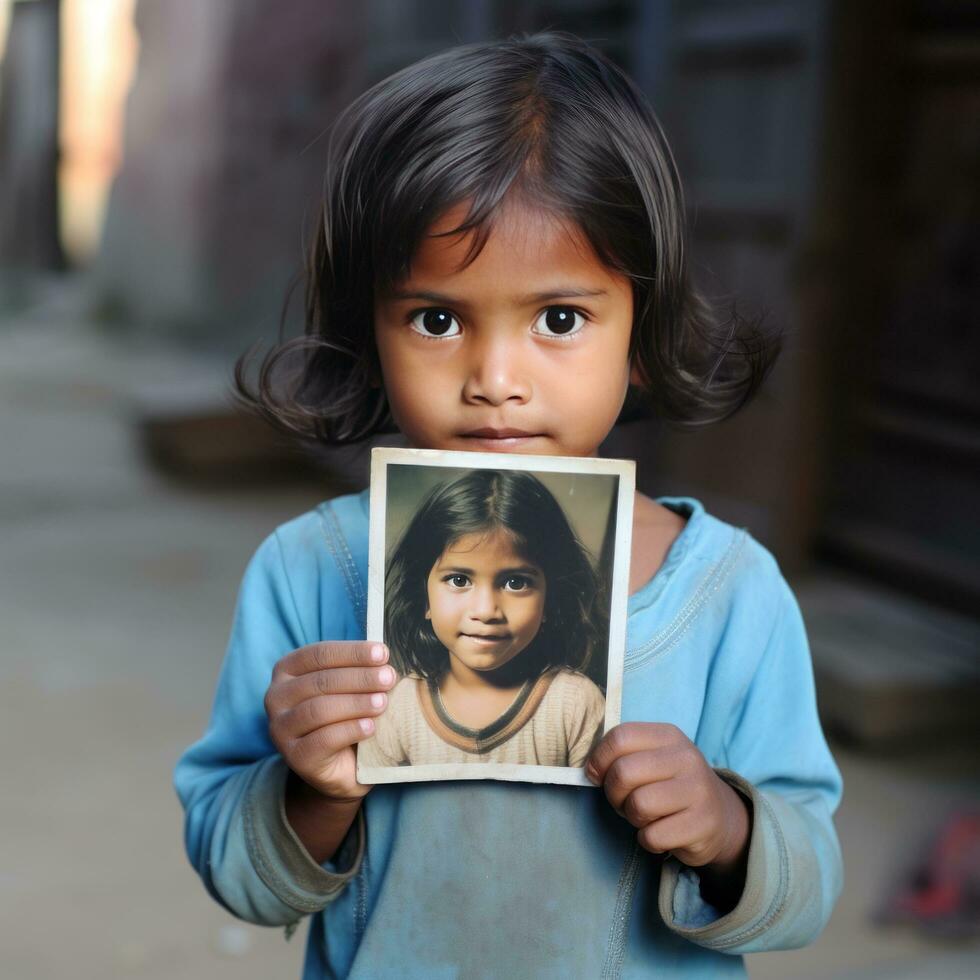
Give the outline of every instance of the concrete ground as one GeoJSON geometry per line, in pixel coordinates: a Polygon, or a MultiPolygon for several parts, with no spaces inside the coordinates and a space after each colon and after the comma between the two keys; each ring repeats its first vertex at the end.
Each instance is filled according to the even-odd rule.
{"type": "MultiPolygon", "coordinates": [[[[203,730],[240,575],[251,552],[274,525],[316,503],[326,490],[315,485],[195,490],[168,481],[142,462],[131,423],[132,393],[145,385],[180,381],[181,362],[158,353],[118,348],[53,306],[0,323],[0,765],[5,777],[0,809],[0,975],[14,980],[156,978],[216,980],[299,976],[304,932],[285,942],[282,932],[239,924],[208,898],[182,854],[181,813],[169,781],[176,756],[203,730]]],[[[976,753],[946,745],[919,750],[912,756],[877,758],[837,747],[848,788],[839,819],[848,875],[847,889],[824,936],[808,950],[752,957],[749,970],[754,978],[980,977],[980,953],[976,946],[949,947],[927,941],[908,930],[874,928],[868,918],[881,892],[927,827],[958,801],[977,798],[976,753]]]]}

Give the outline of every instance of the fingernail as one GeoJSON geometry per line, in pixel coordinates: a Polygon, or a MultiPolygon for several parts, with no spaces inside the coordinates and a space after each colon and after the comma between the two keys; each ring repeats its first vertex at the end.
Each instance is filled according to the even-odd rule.
{"type": "Polygon", "coordinates": [[[591,762],[589,762],[586,767],[585,772],[586,776],[593,784],[598,785],[599,781],[597,771],[591,762]]]}
{"type": "Polygon", "coordinates": [[[384,667],[379,670],[378,676],[381,683],[388,684],[394,680],[394,671],[389,667],[384,667]]]}
{"type": "Polygon", "coordinates": [[[386,695],[382,693],[375,693],[370,696],[371,705],[376,708],[379,708],[384,706],[386,699],[386,695]]]}
{"type": "Polygon", "coordinates": [[[374,722],[370,719],[365,718],[359,720],[359,724],[362,730],[366,733],[371,733],[374,728],[374,722]]]}
{"type": "Polygon", "coordinates": [[[370,651],[370,658],[373,663],[382,663],[385,658],[385,650],[383,646],[374,646],[370,651]]]}

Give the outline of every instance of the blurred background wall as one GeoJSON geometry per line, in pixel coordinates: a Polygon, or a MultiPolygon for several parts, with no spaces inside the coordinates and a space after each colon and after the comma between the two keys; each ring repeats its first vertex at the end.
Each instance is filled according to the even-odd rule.
{"type": "MultiPolygon", "coordinates": [[[[130,436],[125,465],[242,494],[286,477],[319,497],[364,482],[366,456],[320,453],[304,456],[234,410],[226,399],[230,362],[251,342],[275,337],[286,293],[298,273],[318,198],[327,130],[342,107],[381,76],[450,45],[550,27],[580,34],[604,50],[637,80],[662,118],[684,178],[698,281],[721,309],[766,316],[785,330],[786,349],[761,396],[735,419],[704,431],[681,433],[642,417],[623,422],[604,451],[638,459],[638,486],[649,493],[697,495],[719,517],[744,526],[773,550],[798,591],[810,628],[824,720],[833,731],[869,747],[953,735],[955,746],[976,745],[980,675],[980,383],[980,232],[980,3],[972,0],[394,0],[0,0],[0,374],[8,428],[2,428],[0,518],[19,523],[55,485],[53,458],[74,461],[59,485],[70,486],[97,455],[80,426],[67,446],[18,421],[51,406],[47,385],[57,370],[71,396],[91,405],[126,387],[113,415],[130,436]]],[[[206,498],[182,496],[184,513],[206,498]]],[[[285,329],[300,329],[295,306],[285,329]]]]}

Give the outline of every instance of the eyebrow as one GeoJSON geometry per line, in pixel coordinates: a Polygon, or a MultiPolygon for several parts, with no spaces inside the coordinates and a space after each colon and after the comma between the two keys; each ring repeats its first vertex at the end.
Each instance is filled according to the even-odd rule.
{"type": "MultiPolygon", "coordinates": [[[[517,298],[516,303],[520,305],[530,305],[557,299],[594,297],[607,295],[606,289],[588,289],[570,286],[559,286],[550,290],[517,298]]],[[[466,306],[464,299],[432,291],[422,290],[396,290],[388,291],[386,298],[393,301],[422,300],[449,306],[466,306]]]]}
{"type": "MultiPolygon", "coordinates": [[[[499,570],[497,575],[507,575],[520,574],[532,577],[538,577],[542,575],[541,571],[533,566],[516,566],[499,570]]],[[[440,566],[440,572],[444,573],[465,574],[471,576],[475,574],[475,570],[470,568],[454,565],[440,566]]]]}

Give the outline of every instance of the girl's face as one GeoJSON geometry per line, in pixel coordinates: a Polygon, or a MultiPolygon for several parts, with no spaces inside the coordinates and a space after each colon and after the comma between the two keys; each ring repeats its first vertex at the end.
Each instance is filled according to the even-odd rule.
{"type": "MultiPolygon", "coordinates": [[[[514,204],[505,204],[481,254],[468,266],[463,263],[473,235],[424,239],[413,260],[409,277],[390,295],[375,297],[375,333],[386,393],[394,420],[414,447],[594,457],[622,408],[630,376],[629,351],[633,314],[631,281],[601,263],[579,230],[548,215],[514,204]]],[[[434,234],[455,228],[466,212],[461,205],[446,213],[431,230],[434,234]]]]}
{"type": "Polygon", "coordinates": [[[426,614],[436,636],[450,653],[452,670],[483,672],[495,670],[512,660],[532,642],[541,625],[546,595],[546,583],[542,570],[516,551],[508,534],[497,532],[490,535],[476,533],[464,535],[451,544],[432,567],[427,580],[428,608],[426,614]]]}

